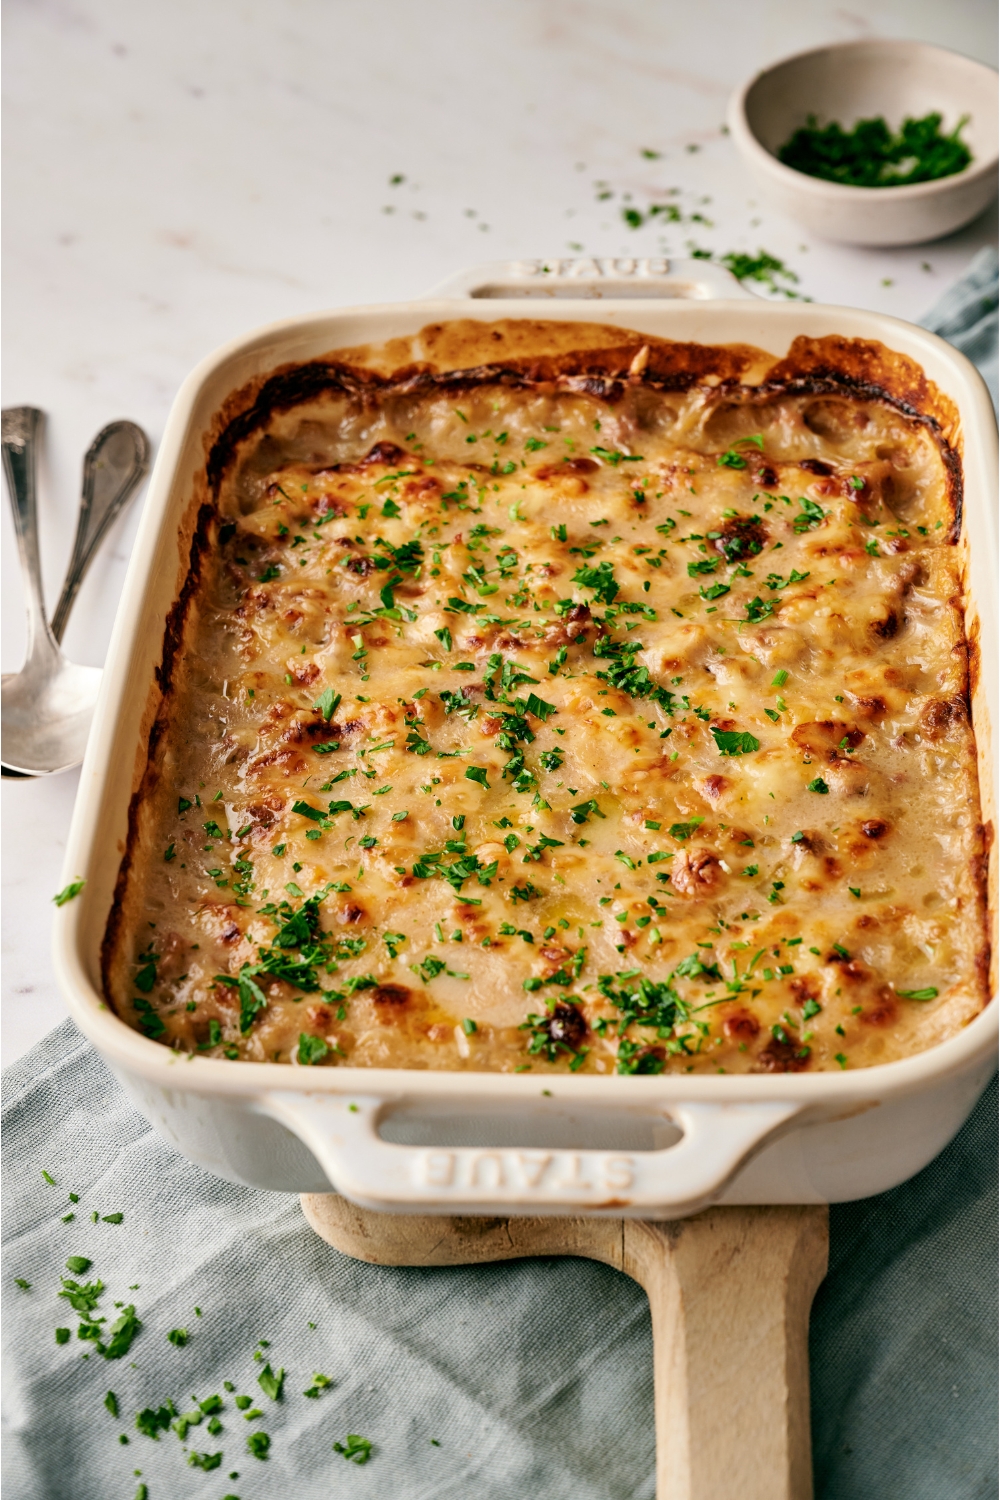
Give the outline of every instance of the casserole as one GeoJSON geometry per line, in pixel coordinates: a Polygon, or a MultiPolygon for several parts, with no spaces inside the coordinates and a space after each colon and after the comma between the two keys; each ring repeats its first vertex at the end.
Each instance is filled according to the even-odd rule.
{"type": "Polygon", "coordinates": [[[975,647],[973,707],[984,825],[993,825],[990,743],[995,643],[991,482],[992,410],[978,373],[943,341],[895,320],[816,306],[772,307],[739,294],[715,303],[719,272],[701,280],[697,263],[670,272],[662,263],[568,263],[487,268],[460,287],[469,296],[300,319],[270,328],[213,356],[186,381],[168,424],[118,620],[67,854],[67,869],[87,882],[82,896],[57,914],[56,965],[72,1013],[155,1126],[196,1162],[235,1180],[294,1191],[338,1191],[370,1207],[454,1212],[591,1212],[673,1218],[709,1204],[831,1201],[881,1191],[923,1166],[957,1130],[991,1071],[996,1008],[992,1004],[960,1033],[926,1053],[852,1074],[752,1076],[548,1077],[453,1074],[342,1066],[306,1074],[285,1064],[232,1063],[168,1053],[118,1021],[100,996],[100,943],[124,844],[130,799],[144,772],[147,741],[156,713],[155,677],[163,653],[164,624],[186,583],[198,476],[204,470],[204,437],[232,391],[279,365],[304,362],[337,347],[381,342],[460,315],[489,321],[525,315],[523,296],[541,290],[548,320],[590,321],[604,281],[616,295],[601,301],[601,322],[687,342],[752,344],[781,356],[796,335],[874,338],[915,360],[958,409],[966,495],[959,546],[968,577],[966,634],[975,647]]]}

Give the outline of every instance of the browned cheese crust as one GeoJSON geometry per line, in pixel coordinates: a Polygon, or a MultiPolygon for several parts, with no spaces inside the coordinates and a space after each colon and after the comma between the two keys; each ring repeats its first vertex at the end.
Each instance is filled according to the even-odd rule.
{"type": "Polygon", "coordinates": [[[189,585],[168,627],[147,767],[132,801],[129,841],[103,951],[106,993],[120,1017],[174,1049],[211,1056],[302,1064],[622,1073],[833,1070],[889,1062],[933,1045],[966,1025],[985,1004],[984,858],[957,538],[962,483],[954,412],[913,364],[875,344],[799,340],[780,363],[758,350],[671,344],[617,329],[529,322],[440,325],[380,349],[353,350],[276,374],[231,397],[211,439],[189,585]]]}

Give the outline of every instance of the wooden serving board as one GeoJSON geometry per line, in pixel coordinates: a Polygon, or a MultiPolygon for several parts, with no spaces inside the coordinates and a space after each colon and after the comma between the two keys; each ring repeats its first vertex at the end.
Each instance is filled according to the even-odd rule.
{"type": "Polygon", "coordinates": [[[813,1296],[828,1267],[828,1212],[825,1206],[713,1208],[687,1219],[663,1222],[586,1218],[504,1218],[397,1215],[366,1210],[335,1194],[301,1196],[304,1215],[317,1234],[344,1254],[380,1265],[438,1266],[479,1263],[534,1256],[571,1255],[600,1260],[637,1279],[649,1297],[653,1325],[657,1500],[809,1500],[812,1494],[809,1407],[808,1323],[813,1296]]]}

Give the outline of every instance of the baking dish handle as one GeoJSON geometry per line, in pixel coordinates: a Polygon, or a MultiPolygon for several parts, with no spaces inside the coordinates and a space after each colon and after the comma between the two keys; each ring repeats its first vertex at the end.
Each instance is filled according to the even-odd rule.
{"type": "Polygon", "coordinates": [[[501,299],[670,299],[690,300],[745,299],[755,297],[725,267],[703,259],[668,259],[661,257],[580,257],[568,258],[511,260],[485,264],[448,277],[427,295],[434,298],[501,299]]]}
{"type": "Polygon", "coordinates": [[[274,1091],[262,1097],[256,1108],[286,1126],[312,1151],[338,1193],[365,1207],[388,1212],[437,1212],[451,1214],[570,1214],[580,1212],[667,1218],[685,1216],[711,1204],[747,1158],[802,1109],[795,1102],[681,1103],[664,1107],[663,1114],[683,1132],[680,1141],[664,1150],[634,1151],[409,1146],[391,1143],[379,1137],[380,1118],[395,1101],[377,1097],[274,1091]]]}

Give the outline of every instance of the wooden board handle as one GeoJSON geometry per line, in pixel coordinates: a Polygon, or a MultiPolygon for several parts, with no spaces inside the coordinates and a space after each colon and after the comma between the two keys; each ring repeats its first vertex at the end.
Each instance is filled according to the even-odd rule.
{"type": "Polygon", "coordinates": [[[827,1266],[828,1218],[826,1207],[713,1208],[685,1220],[655,1223],[635,1220],[418,1216],[376,1213],[333,1195],[303,1195],[305,1217],[320,1236],[343,1253],[380,1265],[436,1265],[479,1263],[538,1255],[575,1255],[601,1260],[637,1279],[649,1296],[653,1329],[658,1500],[809,1500],[812,1494],[809,1413],[808,1325],[811,1302],[827,1266]]]}

